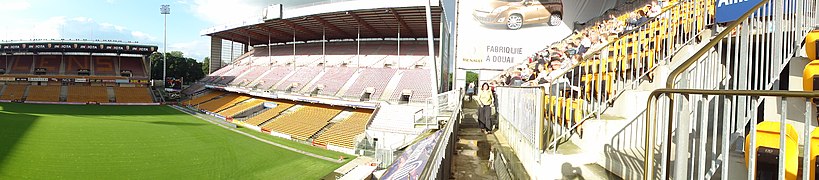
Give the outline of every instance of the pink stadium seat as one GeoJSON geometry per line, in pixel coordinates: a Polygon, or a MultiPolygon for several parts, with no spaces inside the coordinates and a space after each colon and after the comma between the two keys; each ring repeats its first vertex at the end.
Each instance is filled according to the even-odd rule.
{"type": "Polygon", "coordinates": [[[357,70],[357,68],[341,67],[335,67],[331,68],[327,68],[327,72],[314,84],[308,88],[302,91],[306,93],[313,91],[318,85],[323,85],[326,87],[318,93],[324,95],[335,95],[341,88],[352,76],[357,70]]]}
{"type": "Polygon", "coordinates": [[[398,85],[391,96],[389,100],[395,101],[399,100],[402,94],[403,90],[412,90],[413,92],[412,96],[410,97],[410,101],[419,102],[424,100],[432,96],[433,92],[432,87],[432,82],[431,73],[429,69],[413,69],[404,71],[402,76],[398,85]]]}
{"type": "Polygon", "coordinates": [[[378,99],[383,92],[386,86],[397,70],[388,68],[373,68],[371,69],[364,69],[362,73],[349,89],[346,92],[344,96],[356,98],[360,97],[366,88],[371,87],[375,88],[375,92],[371,95],[371,99],[378,99]]]}
{"type": "Polygon", "coordinates": [[[273,67],[273,68],[270,73],[260,78],[260,80],[256,83],[249,86],[253,87],[266,90],[272,88],[270,87],[274,85],[277,83],[288,74],[289,74],[293,71],[293,67],[273,67]]]}
{"type": "Polygon", "coordinates": [[[298,86],[293,87],[293,92],[298,92],[302,88],[307,85],[307,83],[315,78],[321,71],[323,67],[299,67],[294,74],[289,77],[291,78],[286,79],[277,87],[275,89],[282,91],[286,90],[295,83],[298,83],[298,86]]]}

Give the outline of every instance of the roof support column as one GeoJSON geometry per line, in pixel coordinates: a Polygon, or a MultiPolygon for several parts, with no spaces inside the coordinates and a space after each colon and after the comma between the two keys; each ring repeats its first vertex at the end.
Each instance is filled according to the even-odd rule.
{"type": "Polygon", "coordinates": [[[322,68],[323,66],[322,71],[326,71],[327,62],[326,55],[326,31],[324,27],[322,30],[322,61],[323,59],[322,68]]]}
{"type": "Polygon", "coordinates": [[[400,55],[401,49],[399,48],[401,48],[400,44],[401,40],[400,41],[401,35],[401,27],[402,26],[398,25],[397,38],[397,54],[398,58],[396,64],[397,64],[399,69],[400,69],[401,65],[401,53],[400,55]]]}
{"type": "Polygon", "coordinates": [[[292,59],[293,61],[293,69],[295,72],[296,62],[296,30],[294,26],[293,31],[293,39],[292,43],[293,47],[293,57],[292,55],[293,59],[292,59]]]}
{"type": "MultiPolygon", "coordinates": [[[[432,69],[433,76],[431,76],[433,80],[433,88],[436,92],[434,93],[440,93],[439,85],[438,80],[438,73],[439,69],[437,63],[439,62],[435,59],[434,50],[434,39],[432,23],[431,4],[430,0],[427,0],[427,3],[425,7],[426,24],[427,30],[428,55],[430,60],[433,62],[433,71],[432,69]]],[[[432,99],[437,101],[437,97],[432,99]]]]}
{"type": "Polygon", "coordinates": [[[360,60],[361,59],[360,56],[360,26],[361,25],[357,26],[357,36],[356,40],[357,44],[357,55],[356,53],[357,59],[357,67],[359,68],[361,67],[360,60]]]}

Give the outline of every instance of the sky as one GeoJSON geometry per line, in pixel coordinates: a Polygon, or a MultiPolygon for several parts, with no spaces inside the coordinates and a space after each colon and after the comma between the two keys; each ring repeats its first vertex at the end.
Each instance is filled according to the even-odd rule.
{"type": "Polygon", "coordinates": [[[0,0],[0,16],[3,21],[0,25],[0,40],[57,39],[99,39],[129,41],[137,41],[143,44],[158,45],[161,52],[163,48],[163,17],[160,13],[160,4],[170,4],[171,14],[167,16],[167,37],[168,51],[181,51],[187,56],[201,61],[205,57],[209,56],[209,37],[198,34],[202,30],[214,26],[228,24],[254,18],[260,15],[263,8],[270,4],[282,4],[286,7],[301,4],[310,3],[322,0],[69,0],[0,0]]]}

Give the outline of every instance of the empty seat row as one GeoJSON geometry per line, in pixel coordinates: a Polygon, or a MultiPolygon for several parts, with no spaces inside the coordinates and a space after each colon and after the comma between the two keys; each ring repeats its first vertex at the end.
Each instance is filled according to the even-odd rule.
{"type": "Polygon", "coordinates": [[[294,112],[288,114],[284,114],[274,119],[269,123],[265,124],[262,128],[281,133],[288,134],[294,139],[305,141],[328,124],[330,120],[341,112],[342,108],[333,106],[309,104],[294,112]]]}
{"type": "Polygon", "coordinates": [[[357,109],[347,118],[335,124],[329,128],[316,139],[315,142],[326,145],[333,145],[347,148],[354,149],[356,136],[357,136],[363,133],[372,116],[372,110],[366,109],[357,109]]]}

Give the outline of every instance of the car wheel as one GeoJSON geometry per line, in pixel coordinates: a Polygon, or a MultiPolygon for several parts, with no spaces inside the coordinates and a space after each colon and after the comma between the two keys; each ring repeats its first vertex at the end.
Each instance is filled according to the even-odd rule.
{"type": "Polygon", "coordinates": [[[560,14],[552,14],[550,17],[549,23],[547,23],[551,26],[556,26],[561,24],[562,22],[562,18],[560,14]]]}
{"type": "Polygon", "coordinates": [[[523,22],[522,16],[518,14],[513,14],[508,17],[507,24],[507,28],[513,30],[515,30],[520,29],[523,23],[522,20],[523,22]]]}

